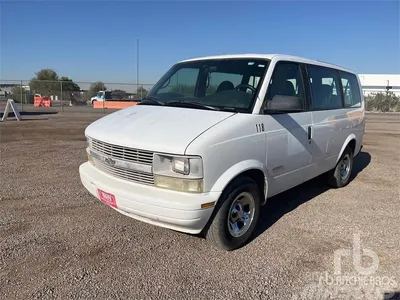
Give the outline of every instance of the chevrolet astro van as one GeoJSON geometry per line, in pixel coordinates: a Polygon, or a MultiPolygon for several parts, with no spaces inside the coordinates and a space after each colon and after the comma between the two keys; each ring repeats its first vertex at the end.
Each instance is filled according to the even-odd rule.
{"type": "Polygon", "coordinates": [[[182,61],[172,66],[138,105],[114,112],[90,124],[86,129],[88,161],[79,167],[81,182],[91,194],[120,213],[144,222],[191,234],[202,234],[213,244],[225,250],[233,250],[245,244],[256,227],[262,205],[271,197],[322,174],[326,174],[328,182],[332,187],[339,188],[349,184],[354,159],[362,147],[365,120],[363,95],[358,77],[353,71],[327,63],[293,56],[248,54],[206,57],[182,61]]]}

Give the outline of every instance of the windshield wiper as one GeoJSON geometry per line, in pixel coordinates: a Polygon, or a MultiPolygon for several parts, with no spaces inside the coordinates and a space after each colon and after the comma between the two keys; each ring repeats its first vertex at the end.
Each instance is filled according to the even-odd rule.
{"type": "Polygon", "coordinates": [[[164,102],[160,101],[156,98],[152,96],[145,96],[140,102],[138,105],[159,105],[164,106],[165,104],[164,102]]]}
{"type": "Polygon", "coordinates": [[[210,110],[219,110],[219,108],[213,106],[205,105],[201,103],[197,102],[192,102],[176,101],[172,101],[174,102],[169,102],[165,103],[165,106],[183,107],[192,108],[196,108],[210,110]]]}

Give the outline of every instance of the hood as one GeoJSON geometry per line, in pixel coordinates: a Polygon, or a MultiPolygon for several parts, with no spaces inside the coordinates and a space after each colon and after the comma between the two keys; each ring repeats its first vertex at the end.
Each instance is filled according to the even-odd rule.
{"type": "Polygon", "coordinates": [[[136,105],[110,114],[94,122],[87,127],[85,131],[85,135],[94,139],[109,143],[132,148],[175,154],[184,154],[185,150],[189,143],[205,131],[214,125],[235,114],[231,112],[225,112],[172,107],[136,105]]]}

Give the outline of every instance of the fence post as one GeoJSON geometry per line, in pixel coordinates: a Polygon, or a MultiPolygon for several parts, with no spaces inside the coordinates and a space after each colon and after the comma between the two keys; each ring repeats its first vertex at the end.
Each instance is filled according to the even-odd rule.
{"type": "Polygon", "coordinates": [[[21,81],[21,85],[20,96],[19,100],[21,101],[21,111],[25,110],[24,109],[24,104],[22,102],[23,89],[22,88],[22,79],[21,81]]]}
{"type": "Polygon", "coordinates": [[[103,114],[105,114],[105,103],[106,99],[105,94],[105,86],[103,82],[102,85],[102,89],[104,94],[103,99],[103,114]]]}
{"type": "Polygon", "coordinates": [[[62,81],[60,81],[60,89],[61,91],[60,96],[61,100],[60,98],[62,111],[63,113],[64,111],[63,105],[64,107],[63,100],[63,90],[62,81]]]}

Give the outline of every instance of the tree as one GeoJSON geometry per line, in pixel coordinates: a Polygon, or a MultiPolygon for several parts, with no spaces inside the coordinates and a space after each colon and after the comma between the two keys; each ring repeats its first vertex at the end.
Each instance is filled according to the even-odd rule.
{"type": "Polygon", "coordinates": [[[395,111],[400,111],[400,97],[395,95],[395,93],[389,91],[385,93],[380,92],[371,94],[365,97],[365,100],[366,110],[371,111],[378,111],[387,112],[392,111],[397,112],[395,111]]]}
{"type": "Polygon", "coordinates": [[[38,72],[35,73],[36,77],[32,78],[29,84],[31,90],[32,92],[40,94],[44,96],[48,96],[58,94],[60,93],[60,85],[57,73],[54,70],[50,69],[43,69],[38,72]]]}
{"type": "Polygon", "coordinates": [[[187,95],[188,96],[194,96],[195,86],[191,85],[187,85],[181,84],[179,85],[178,85],[171,87],[170,92],[187,95]]]}
{"type": "Polygon", "coordinates": [[[27,91],[22,87],[18,85],[14,85],[16,86],[13,86],[11,91],[12,95],[12,99],[16,102],[25,102],[26,94],[27,96],[27,91]]]}
{"type": "Polygon", "coordinates": [[[123,90],[117,89],[111,91],[111,97],[114,99],[122,99],[127,97],[127,92],[123,90]]]}
{"type": "Polygon", "coordinates": [[[137,88],[136,93],[137,95],[140,99],[144,97],[148,94],[148,91],[144,88],[142,87],[144,86],[141,86],[137,88]]]}
{"type": "Polygon", "coordinates": [[[99,91],[106,91],[107,89],[103,82],[99,81],[91,84],[89,90],[88,94],[89,98],[96,96],[99,91]]]}
{"type": "Polygon", "coordinates": [[[66,77],[62,76],[64,77],[60,77],[59,80],[60,81],[62,82],[62,90],[64,91],[75,92],[80,91],[80,87],[74,82],[70,78],[66,77]]]}

